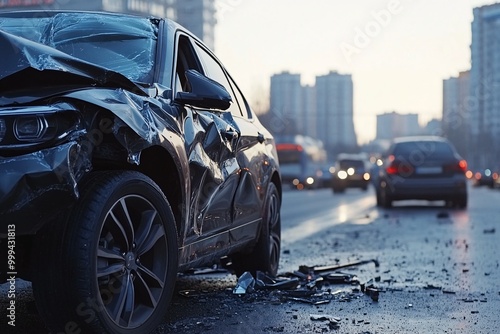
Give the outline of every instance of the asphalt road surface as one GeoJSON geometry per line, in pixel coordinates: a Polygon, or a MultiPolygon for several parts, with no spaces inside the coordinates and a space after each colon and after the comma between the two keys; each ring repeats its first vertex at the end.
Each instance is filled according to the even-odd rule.
{"type": "MultiPolygon", "coordinates": [[[[310,282],[313,293],[304,294],[304,290],[260,289],[239,295],[233,293],[238,278],[225,271],[179,275],[174,298],[163,323],[154,333],[364,333],[500,333],[500,209],[500,190],[483,188],[471,188],[468,210],[445,208],[441,202],[410,201],[396,202],[392,209],[376,208],[373,188],[366,192],[356,189],[349,189],[343,194],[334,194],[328,189],[309,191],[288,191],[284,193],[282,212],[282,250],[279,279],[285,280],[295,276],[290,274],[306,267],[364,263],[333,271],[351,279],[347,283],[320,279],[310,282]]],[[[0,287],[1,333],[46,333],[34,306],[29,283],[20,281],[15,329],[6,325],[6,283],[0,287]]]]}

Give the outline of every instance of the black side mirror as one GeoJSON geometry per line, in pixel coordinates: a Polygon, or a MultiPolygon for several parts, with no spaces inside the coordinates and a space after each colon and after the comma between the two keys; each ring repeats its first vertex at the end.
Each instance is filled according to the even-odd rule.
{"type": "Polygon", "coordinates": [[[231,96],[227,91],[223,85],[201,74],[195,70],[186,70],[185,74],[187,81],[191,89],[191,92],[179,92],[176,94],[175,101],[181,104],[186,104],[201,108],[218,109],[224,110],[228,109],[232,100],[231,96]]]}

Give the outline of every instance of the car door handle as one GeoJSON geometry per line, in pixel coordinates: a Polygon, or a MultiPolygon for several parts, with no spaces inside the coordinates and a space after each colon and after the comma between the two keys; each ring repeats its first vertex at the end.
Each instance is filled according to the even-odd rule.
{"type": "Polygon", "coordinates": [[[259,132],[257,136],[257,141],[258,139],[259,143],[263,143],[265,140],[265,139],[263,134],[259,132]]]}

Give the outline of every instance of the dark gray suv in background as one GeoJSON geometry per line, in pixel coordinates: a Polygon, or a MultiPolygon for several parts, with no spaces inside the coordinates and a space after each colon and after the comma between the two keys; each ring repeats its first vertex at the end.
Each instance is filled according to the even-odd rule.
{"type": "Polygon", "coordinates": [[[276,276],[280,254],[280,223],[281,181],[274,139],[259,121],[231,76],[210,50],[187,30],[169,20],[104,13],[44,11],[1,13],[0,20],[0,178],[0,259],[10,259],[0,270],[1,279],[23,278],[32,282],[35,299],[40,314],[52,332],[113,333],[143,334],[152,331],[164,316],[174,290],[177,273],[195,267],[211,265],[230,255],[235,273],[263,271],[276,276]]]}
{"type": "Polygon", "coordinates": [[[444,200],[449,205],[463,208],[467,207],[467,179],[465,174],[467,170],[467,163],[456,151],[452,144],[444,138],[433,136],[423,136],[419,137],[396,138],[385,155],[384,165],[380,168],[376,186],[377,206],[391,207],[393,201],[414,199],[421,200],[444,200]]]}

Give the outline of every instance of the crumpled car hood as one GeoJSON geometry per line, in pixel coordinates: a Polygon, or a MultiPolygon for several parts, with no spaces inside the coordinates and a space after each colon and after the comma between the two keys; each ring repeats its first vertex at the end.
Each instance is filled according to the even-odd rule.
{"type": "Polygon", "coordinates": [[[52,92],[57,86],[58,90],[66,90],[73,86],[94,86],[122,88],[136,94],[146,96],[148,95],[142,88],[121,74],[116,72],[79,59],[51,47],[16,36],[0,30],[0,47],[2,51],[2,62],[0,68],[0,105],[27,103],[30,99],[35,100],[41,97],[39,92],[34,91],[33,94],[16,94],[15,92],[20,90],[24,91],[39,87],[52,87],[52,92]]]}

